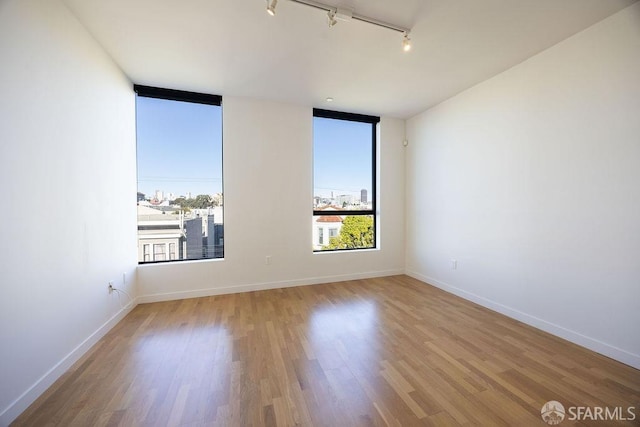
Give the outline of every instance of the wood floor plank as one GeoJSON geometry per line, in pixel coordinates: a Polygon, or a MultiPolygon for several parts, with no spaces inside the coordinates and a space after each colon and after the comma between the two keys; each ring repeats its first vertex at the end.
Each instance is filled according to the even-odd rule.
{"type": "Polygon", "coordinates": [[[405,276],[388,277],[139,305],[90,350],[13,423],[17,426],[348,426],[541,425],[540,409],[547,400],[558,400],[568,406],[637,406],[640,399],[640,371],[632,368],[405,276]]]}

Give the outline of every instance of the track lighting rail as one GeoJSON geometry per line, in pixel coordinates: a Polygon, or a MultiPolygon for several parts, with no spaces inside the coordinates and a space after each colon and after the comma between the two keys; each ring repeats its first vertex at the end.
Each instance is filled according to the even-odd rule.
{"type": "MultiPolygon", "coordinates": [[[[410,29],[383,21],[365,16],[349,10],[349,14],[348,18],[360,21],[398,32],[403,33],[403,50],[407,51],[410,50],[410,40],[408,36],[410,31],[410,29]]],[[[327,12],[329,25],[331,27],[337,23],[336,18],[340,19],[340,13],[341,9],[336,7],[312,0],[291,0],[289,1],[322,10],[327,12]]],[[[275,10],[278,0],[267,0],[267,10],[270,15],[275,15],[275,10]]]]}

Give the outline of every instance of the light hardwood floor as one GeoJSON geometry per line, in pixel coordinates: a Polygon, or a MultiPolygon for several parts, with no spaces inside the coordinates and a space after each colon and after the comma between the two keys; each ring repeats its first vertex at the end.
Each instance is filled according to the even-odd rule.
{"type": "MultiPolygon", "coordinates": [[[[422,425],[545,426],[539,415],[543,403],[554,399],[568,406],[634,407],[640,416],[640,371],[577,346],[405,276],[381,278],[139,305],[15,421],[15,425],[40,426],[91,426],[114,425],[139,426],[270,426],[274,425],[335,426],[405,426],[422,425]]],[[[566,419],[561,426],[573,424],[566,419]]]]}

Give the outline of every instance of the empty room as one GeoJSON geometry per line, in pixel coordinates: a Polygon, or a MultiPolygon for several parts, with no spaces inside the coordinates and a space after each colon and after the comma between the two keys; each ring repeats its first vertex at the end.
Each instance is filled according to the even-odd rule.
{"type": "Polygon", "coordinates": [[[640,415],[640,2],[629,0],[109,0],[0,0],[0,193],[4,202],[0,252],[0,426],[452,426],[639,425],[640,415]]]}

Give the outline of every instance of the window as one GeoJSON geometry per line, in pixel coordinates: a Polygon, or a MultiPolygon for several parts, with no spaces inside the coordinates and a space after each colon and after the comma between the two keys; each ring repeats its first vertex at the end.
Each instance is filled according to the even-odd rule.
{"type": "Polygon", "coordinates": [[[223,258],[223,250],[222,121],[221,96],[134,85],[136,95],[137,155],[138,263],[223,258]],[[151,260],[150,247],[154,250],[151,260]]]}
{"type": "Polygon", "coordinates": [[[165,247],[167,246],[163,243],[159,244],[155,244],[153,245],[154,251],[154,261],[162,261],[166,260],[165,251],[165,247]]]}
{"type": "Polygon", "coordinates": [[[318,242],[312,246],[315,251],[363,249],[376,247],[376,164],[377,126],[379,117],[314,109],[313,136],[313,174],[314,178],[313,207],[313,225],[318,228],[318,242]],[[328,241],[324,237],[324,227],[328,228],[328,241]]]}

